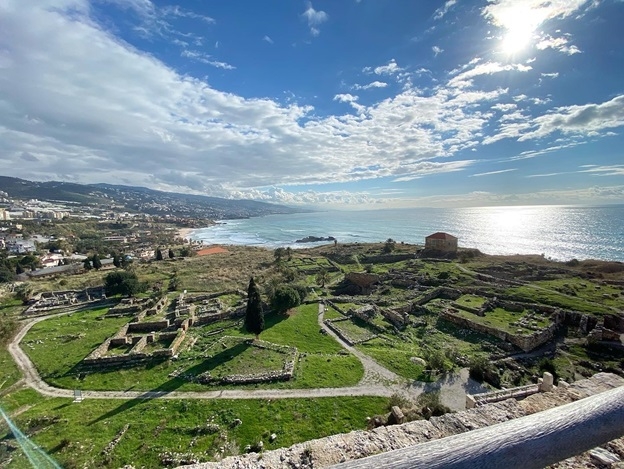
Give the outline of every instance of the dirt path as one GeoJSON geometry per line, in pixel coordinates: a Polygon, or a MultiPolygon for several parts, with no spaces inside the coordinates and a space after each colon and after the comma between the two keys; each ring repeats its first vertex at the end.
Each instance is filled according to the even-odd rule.
{"type": "MultiPolygon", "coordinates": [[[[464,409],[465,395],[462,391],[468,378],[462,374],[453,375],[452,380],[446,377],[435,383],[419,386],[408,383],[405,379],[381,366],[369,357],[345,343],[335,336],[332,331],[328,331],[343,347],[361,360],[365,370],[364,378],[356,386],[336,388],[295,389],[222,390],[201,392],[183,391],[161,392],[149,391],[145,392],[135,391],[82,391],[82,399],[152,399],[156,398],[173,399],[264,399],[333,397],[352,396],[373,396],[388,397],[398,393],[414,398],[424,392],[435,390],[441,391],[443,401],[453,402],[452,410],[464,409]],[[445,398],[445,394],[450,392],[457,397],[450,400],[445,398]]],[[[24,322],[21,329],[8,346],[9,351],[24,376],[23,382],[43,395],[53,397],[74,398],[74,390],[58,388],[48,385],[39,375],[34,365],[19,345],[32,326],[44,320],[72,313],[72,310],[52,315],[34,318],[24,322]]],[[[322,319],[324,310],[319,305],[319,323],[325,329],[322,319]]]]}
{"type": "Polygon", "coordinates": [[[405,384],[405,379],[391,371],[380,365],[370,357],[348,344],[338,336],[335,332],[325,325],[324,320],[324,313],[325,305],[319,302],[318,317],[318,324],[326,333],[334,338],[341,346],[359,359],[364,367],[364,376],[357,386],[368,386],[381,383],[387,384],[405,384]]]}

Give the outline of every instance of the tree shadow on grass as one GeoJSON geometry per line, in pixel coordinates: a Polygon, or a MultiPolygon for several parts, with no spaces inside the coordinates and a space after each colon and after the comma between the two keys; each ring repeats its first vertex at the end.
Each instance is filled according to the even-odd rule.
{"type": "MultiPolygon", "coordinates": [[[[274,311],[270,311],[270,312],[264,315],[264,319],[265,325],[264,330],[267,330],[276,325],[289,318],[289,315],[286,313],[278,313],[274,311]]],[[[239,332],[243,334],[249,334],[245,328],[244,321],[245,320],[241,320],[239,328],[239,332]]]]}
{"type": "MultiPolygon", "coordinates": [[[[155,388],[142,394],[138,397],[127,401],[114,409],[109,411],[88,423],[90,425],[106,420],[135,407],[150,400],[161,397],[176,390],[184,384],[188,383],[188,380],[178,377],[174,377],[155,388]]],[[[233,359],[237,356],[243,353],[251,346],[250,342],[245,340],[234,346],[227,348],[213,356],[185,370],[182,374],[184,375],[197,376],[201,374],[214,369],[233,359]]]]}

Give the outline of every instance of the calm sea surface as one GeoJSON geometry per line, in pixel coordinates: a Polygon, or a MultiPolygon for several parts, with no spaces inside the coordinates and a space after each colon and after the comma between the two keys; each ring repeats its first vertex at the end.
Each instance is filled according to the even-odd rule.
{"type": "Polygon", "coordinates": [[[443,209],[424,208],[366,211],[334,211],[287,215],[276,215],[237,220],[226,220],[222,224],[193,231],[190,236],[209,244],[226,244],[274,247],[310,247],[319,243],[294,243],[298,239],[308,236],[334,236],[340,243],[384,241],[389,238],[413,244],[424,244],[424,237],[439,230],[458,236],[460,247],[477,248],[487,254],[543,254],[556,260],[583,259],[598,259],[624,261],[624,205],[590,207],[570,206],[528,206],[443,209]]]}

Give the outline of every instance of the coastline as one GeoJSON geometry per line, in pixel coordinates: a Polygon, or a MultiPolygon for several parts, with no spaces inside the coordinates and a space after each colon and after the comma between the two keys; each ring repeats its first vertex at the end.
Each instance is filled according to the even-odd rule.
{"type": "Polygon", "coordinates": [[[186,240],[186,239],[190,240],[191,239],[190,235],[194,230],[194,228],[179,228],[177,232],[178,237],[182,238],[186,240]]]}

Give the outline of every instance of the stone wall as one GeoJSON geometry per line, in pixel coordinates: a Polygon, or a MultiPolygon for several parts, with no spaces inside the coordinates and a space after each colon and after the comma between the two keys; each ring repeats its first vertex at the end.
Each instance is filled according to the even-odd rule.
{"type": "Polygon", "coordinates": [[[134,333],[141,332],[145,333],[148,332],[159,331],[170,327],[170,322],[168,319],[164,319],[164,320],[148,322],[134,322],[129,324],[128,331],[130,333],[134,333]]]}
{"type": "Polygon", "coordinates": [[[264,383],[291,380],[294,374],[295,365],[299,355],[297,348],[272,343],[264,341],[250,339],[245,342],[257,348],[272,350],[286,355],[287,357],[283,365],[282,370],[278,370],[262,373],[243,375],[232,375],[216,378],[211,377],[209,373],[204,373],[198,377],[198,382],[206,384],[247,384],[264,383]]]}
{"type": "MultiPolygon", "coordinates": [[[[438,439],[501,423],[575,401],[582,398],[624,385],[624,379],[608,373],[599,373],[591,378],[572,384],[567,387],[560,386],[551,392],[538,393],[519,401],[511,399],[456,413],[452,413],[426,420],[418,420],[398,425],[379,427],[372,430],[360,430],[313,440],[274,450],[229,457],[217,462],[202,463],[184,467],[178,469],[274,469],[281,468],[319,469],[389,451],[401,449],[438,439]]],[[[599,468],[604,466],[589,463],[590,457],[560,467],[576,467],[599,468]]],[[[618,439],[615,446],[620,448],[624,447],[624,439],[618,439]]]]}
{"type": "Polygon", "coordinates": [[[526,352],[530,351],[545,343],[553,338],[558,326],[555,322],[548,327],[530,334],[522,335],[511,334],[491,326],[486,325],[471,321],[470,319],[459,316],[449,310],[445,310],[440,313],[440,317],[462,327],[490,335],[511,343],[526,352]]]}
{"type": "Polygon", "coordinates": [[[414,300],[413,304],[420,306],[425,304],[434,299],[439,298],[454,300],[458,299],[462,294],[461,290],[454,289],[447,287],[439,287],[427,292],[418,298],[414,300]]]}

